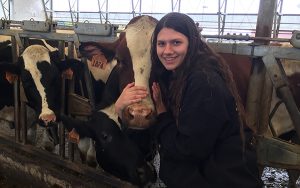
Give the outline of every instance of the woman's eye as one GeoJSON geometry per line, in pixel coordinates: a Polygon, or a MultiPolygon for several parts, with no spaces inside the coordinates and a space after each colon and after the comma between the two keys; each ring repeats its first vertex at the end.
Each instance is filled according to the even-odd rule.
{"type": "Polygon", "coordinates": [[[163,42],[159,42],[158,41],[157,46],[161,47],[164,46],[165,43],[163,42]]]}
{"type": "Polygon", "coordinates": [[[173,44],[176,45],[182,44],[181,43],[181,41],[173,41],[173,44]]]}

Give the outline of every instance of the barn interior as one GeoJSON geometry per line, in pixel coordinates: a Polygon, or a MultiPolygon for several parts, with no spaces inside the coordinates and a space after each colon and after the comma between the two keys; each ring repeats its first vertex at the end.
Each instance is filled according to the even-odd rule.
{"type": "MultiPolygon", "coordinates": [[[[257,5],[251,13],[231,12],[233,0],[214,0],[213,9],[208,11],[207,2],[199,0],[194,2],[195,6],[180,0],[165,1],[167,5],[162,7],[169,12],[184,12],[191,16],[199,26],[199,33],[217,53],[247,56],[253,60],[250,80],[248,88],[246,109],[250,127],[256,130],[257,137],[256,146],[258,157],[263,179],[266,187],[300,187],[298,179],[300,170],[300,143],[289,138],[285,140],[281,137],[287,129],[294,130],[296,138],[300,138],[300,119],[299,106],[296,102],[285,79],[286,73],[280,62],[291,60],[300,67],[300,15],[297,11],[300,7],[299,1],[295,12],[289,13],[285,12],[287,5],[293,6],[294,1],[282,0],[258,0],[251,2],[257,5]],[[290,118],[280,130],[272,126],[271,119],[280,104],[270,104],[274,88],[281,97],[280,101],[284,104],[290,118]],[[263,171],[270,168],[287,170],[289,176],[286,180],[281,179],[277,181],[277,176],[281,178],[283,174],[273,173],[267,178],[268,172],[263,171]],[[198,10],[185,10],[185,7],[196,7],[198,10]]],[[[149,15],[159,19],[166,13],[153,5],[160,3],[153,1],[149,1],[154,10],[147,12],[144,7],[150,6],[140,0],[121,1],[129,7],[126,11],[121,3],[116,9],[112,5],[120,3],[119,1],[105,0],[90,0],[94,6],[87,7],[85,1],[77,0],[66,0],[62,2],[58,0],[8,0],[1,1],[2,9],[2,18],[0,22],[0,41],[11,40],[13,63],[17,60],[29,43],[28,39],[42,39],[55,42],[62,58],[66,56],[74,58],[78,52],[80,43],[92,41],[111,42],[117,40],[120,33],[131,18],[141,15],[149,15]]],[[[26,119],[30,110],[26,103],[26,98],[21,87],[22,83],[19,81],[14,84],[14,124],[14,129],[9,128],[10,122],[0,116],[0,187],[10,186],[19,187],[136,187],[130,183],[122,180],[100,169],[96,169],[82,163],[79,158],[76,144],[69,140],[67,132],[62,124],[58,124],[59,143],[56,153],[51,153],[30,143],[27,128],[29,124],[26,119]]],[[[82,96],[73,95],[75,81],[63,80],[63,86],[68,85],[68,89],[62,89],[62,106],[61,113],[84,119],[95,109],[95,102],[94,89],[91,82],[91,74],[86,64],[83,70],[86,93],[82,96]]],[[[151,187],[165,187],[160,181],[151,187]]],[[[80,60],[86,63],[86,58],[80,60]]]]}

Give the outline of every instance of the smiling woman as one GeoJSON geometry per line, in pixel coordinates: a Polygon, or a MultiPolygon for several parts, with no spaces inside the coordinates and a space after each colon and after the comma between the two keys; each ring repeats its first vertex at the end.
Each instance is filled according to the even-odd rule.
{"type": "Polygon", "coordinates": [[[168,187],[176,188],[189,187],[207,187],[218,188],[223,186],[233,188],[257,188],[261,187],[256,160],[256,151],[248,145],[249,140],[252,136],[252,132],[246,124],[244,110],[228,63],[218,55],[201,39],[194,21],[185,14],[172,12],[165,15],[157,24],[152,35],[151,56],[154,73],[158,76],[152,86],[153,98],[157,113],[157,123],[151,128],[154,137],[159,146],[160,162],[159,176],[168,187]]]}
{"type": "Polygon", "coordinates": [[[160,32],[157,37],[157,53],[160,60],[167,70],[175,71],[175,69],[179,67],[182,63],[186,55],[189,43],[188,38],[184,35],[172,29],[167,28],[163,28],[160,32]]]}

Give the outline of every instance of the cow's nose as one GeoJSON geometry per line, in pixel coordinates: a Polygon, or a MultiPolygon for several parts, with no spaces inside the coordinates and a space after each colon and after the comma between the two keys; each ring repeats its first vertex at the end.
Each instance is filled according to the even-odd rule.
{"type": "Polygon", "coordinates": [[[155,113],[151,108],[151,107],[141,103],[139,103],[129,106],[123,111],[122,120],[123,124],[128,126],[128,128],[135,129],[143,129],[147,128],[153,124],[155,120],[155,113]]]}
{"type": "Polygon", "coordinates": [[[138,116],[147,118],[147,117],[149,118],[152,112],[152,109],[139,105],[136,105],[128,107],[129,114],[133,117],[131,118],[133,118],[138,116]]]}

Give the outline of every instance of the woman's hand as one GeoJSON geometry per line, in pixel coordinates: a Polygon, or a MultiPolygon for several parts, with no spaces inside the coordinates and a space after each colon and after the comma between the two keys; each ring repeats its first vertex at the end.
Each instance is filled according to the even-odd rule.
{"type": "Polygon", "coordinates": [[[165,112],[166,112],[166,108],[162,100],[161,92],[159,84],[157,82],[153,82],[152,89],[153,94],[152,94],[154,101],[157,113],[158,114],[165,112]]]}
{"type": "Polygon", "coordinates": [[[146,97],[147,97],[148,93],[147,89],[145,87],[139,86],[135,86],[134,84],[136,83],[132,82],[134,83],[129,83],[123,90],[121,94],[115,104],[115,110],[120,118],[122,119],[122,112],[124,109],[126,107],[131,104],[139,102],[146,97]]]}

